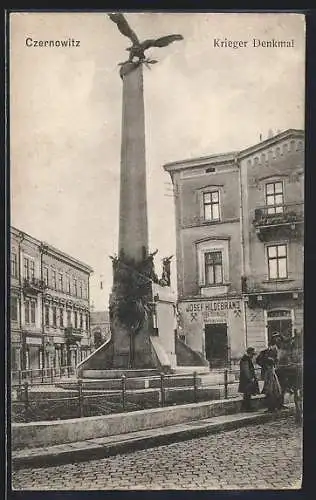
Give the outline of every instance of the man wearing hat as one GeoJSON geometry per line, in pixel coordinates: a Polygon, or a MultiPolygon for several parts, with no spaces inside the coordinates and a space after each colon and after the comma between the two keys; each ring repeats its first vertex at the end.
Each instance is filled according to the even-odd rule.
{"type": "Polygon", "coordinates": [[[256,354],[254,347],[248,347],[246,352],[243,356],[240,361],[240,374],[238,392],[243,393],[243,402],[241,408],[241,410],[246,412],[253,411],[251,404],[251,396],[259,393],[259,386],[254,367],[253,362],[253,358],[256,354]]]}

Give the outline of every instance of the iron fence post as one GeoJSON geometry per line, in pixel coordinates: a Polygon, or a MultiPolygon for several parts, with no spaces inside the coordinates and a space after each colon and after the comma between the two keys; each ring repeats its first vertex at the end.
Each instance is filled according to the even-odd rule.
{"type": "Polygon", "coordinates": [[[42,383],[44,382],[44,369],[43,365],[41,369],[42,383]]]}
{"type": "Polygon", "coordinates": [[[126,405],[126,375],[124,374],[122,374],[121,379],[122,397],[122,407],[123,411],[125,411],[126,405]]]}
{"type": "Polygon", "coordinates": [[[224,398],[227,399],[228,397],[228,371],[226,368],[224,371],[224,398]]]}
{"type": "Polygon", "coordinates": [[[19,389],[21,385],[22,374],[20,369],[18,373],[18,377],[19,389]]]}
{"type": "Polygon", "coordinates": [[[196,371],[194,371],[193,375],[193,379],[194,395],[194,402],[197,403],[198,389],[198,379],[197,377],[198,375],[196,371]]]}
{"type": "Polygon", "coordinates": [[[69,379],[70,377],[70,368],[68,364],[67,366],[67,373],[69,379]]]}
{"type": "Polygon", "coordinates": [[[79,409],[79,413],[80,417],[84,417],[84,408],[83,391],[83,383],[81,379],[79,379],[78,382],[78,391],[79,409]]]}
{"type": "Polygon", "coordinates": [[[52,385],[54,381],[54,369],[55,368],[51,367],[51,381],[52,385]]]}
{"type": "Polygon", "coordinates": [[[33,383],[33,371],[31,368],[30,373],[30,382],[32,386],[33,383]]]}
{"type": "Polygon", "coordinates": [[[166,374],[162,373],[160,375],[160,382],[161,400],[161,407],[164,407],[165,405],[165,375],[166,374]]]}

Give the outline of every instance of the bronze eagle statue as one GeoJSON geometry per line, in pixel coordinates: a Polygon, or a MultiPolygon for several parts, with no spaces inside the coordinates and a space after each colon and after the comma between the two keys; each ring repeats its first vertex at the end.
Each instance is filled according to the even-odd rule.
{"type": "MultiPolygon", "coordinates": [[[[161,37],[157,39],[148,39],[142,42],[140,42],[136,34],[131,28],[128,23],[123,14],[119,13],[109,13],[108,15],[111,20],[116,24],[120,32],[131,40],[132,46],[127,48],[126,50],[129,51],[129,58],[127,62],[133,63],[135,58],[137,58],[137,63],[142,63],[153,64],[158,62],[155,60],[146,59],[145,51],[152,47],[163,47],[167,46],[175,41],[179,40],[183,40],[183,36],[179,34],[174,34],[161,37]]],[[[121,66],[126,63],[120,63],[121,66]]]]}

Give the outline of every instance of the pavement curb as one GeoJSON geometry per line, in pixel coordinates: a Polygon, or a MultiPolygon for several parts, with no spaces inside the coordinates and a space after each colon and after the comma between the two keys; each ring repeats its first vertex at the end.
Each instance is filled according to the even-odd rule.
{"type": "Polygon", "coordinates": [[[193,421],[183,424],[173,425],[147,431],[141,431],[103,438],[93,439],[86,441],[53,446],[48,448],[43,448],[20,450],[12,453],[12,465],[13,469],[44,467],[76,462],[93,460],[117,455],[123,453],[129,453],[139,450],[191,439],[215,433],[232,430],[250,425],[260,424],[293,415],[293,411],[290,409],[274,414],[263,412],[257,412],[250,414],[238,414],[193,421]]]}

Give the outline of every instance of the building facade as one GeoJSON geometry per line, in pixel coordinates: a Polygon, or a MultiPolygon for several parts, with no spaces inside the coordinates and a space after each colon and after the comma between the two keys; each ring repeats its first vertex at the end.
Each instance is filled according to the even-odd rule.
{"type": "Polygon", "coordinates": [[[91,336],[92,336],[95,348],[97,348],[105,342],[111,337],[110,323],[109,312],[106,310],[102,311],[90,311],[91,325],[91,336]]]}
{"type": "Polygon", "coordinates": [[[90,330],[89,289],[89,277],[92,272],[91,268],[73,257],[62,252],[50,245],[42,242],[11,226],[10,277],[10,313],[11,335],[11,367],[12,371],[71,366],[75,367],[92,349],[90,330]]]}
{"type": "Polygon", "coordinates": [[[240,358],[246,346],[252,345],[259,349],[266,345],[272,332],[279,331],[286,335],[293,335],[295,329],[301,330],[303,325],[303,213],[304,191],[304,132],[295,130],[288,130],[242,151],[170,163],[163,167],[170,173],[175,194],[177,261],[178,307],[181,329],[181,336],[191,348],[203,354],[209,361],[211,367],[220,367],[240,358]]]}

